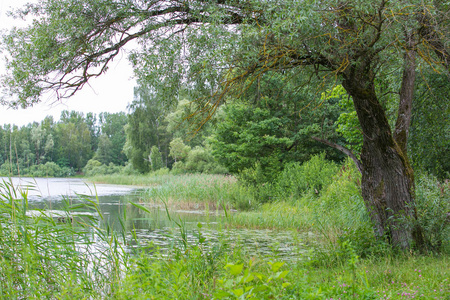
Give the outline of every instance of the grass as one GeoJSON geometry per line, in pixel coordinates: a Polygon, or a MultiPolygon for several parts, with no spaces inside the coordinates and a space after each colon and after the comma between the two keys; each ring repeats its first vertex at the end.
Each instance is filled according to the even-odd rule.
{"type": "Polygon", "coordinates": [[[229,206],[231,197],[235,193],[236,179],[231,176],[206,174],[160,175],[131,175],[131,176],[116,174],[111,175],[106,175],[89,178],[88,180],[98,183],[133,185],[137,186],[148,187],[148,189],[144,196],[146,202],[167,203],[171,208],[194,209],[204,209],[207,207],[212,210],[225,206],[229,206]]]}
{"type": "Polygon", "coordinates": [[[121,249],[117,239],[113,239],[104,231],[97,227],[98,219],[88,214],[81,216],[72,215],[74,211],[84,211],[99,212],[98,207],[94,199],[85,198],[85,205],[74,207],[67,207],[66,212],[58,216],[50,215],[45,211],[29,210],[26,190],[18,191],[9,181],[1,181],[0,186],[0,299],[41,299],[45,298],[52,299],[56,295],[63,299],[100,298],[111,293],[113,286],[110,282],[117,282],[125,253],[121,249]],[[91,237],[95,234],[97,242],[91,237]]]}
{"type": "Polygon", "coordinates": [[[415,298],[428,299],[447,299],[450,289],[448,268],[442,268],[450,262],[448,256],[387,255],[382,257],[373,257],[362,260],[355,256],[349,256],[332,265],[327,265],[314,259],[314,254],[310,253],[298,262],[284,262],[272,257],[248,257],[242,252],[238,251],[231,253],[220,249],[205,251],[200,243],[179,252],[170,259],[149,259],[145,255],[135,258],[135,267],[125,277],[116,295],[117,299],[293,299],[411,299],[415,298]]]}

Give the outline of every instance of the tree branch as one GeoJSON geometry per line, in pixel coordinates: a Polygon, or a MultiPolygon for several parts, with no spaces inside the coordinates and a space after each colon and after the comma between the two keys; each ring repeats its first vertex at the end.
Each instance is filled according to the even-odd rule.
{"type": "Polygon", "coordinates": [[[362,165],[360,161],[351,150],[343,146],[339,145],[335,143],[318,137],[312,136],[311,138],[319,142],[329,146],[338,150],[350,157],[355,163],[360,173],[362,174],[362,165]]]}
{"type": "Polygon", "coordinates": [[[407,141],[410,127],[412,111],[412,103],[414,95],[414,87],[416,75],[416,63],[415,59],[416,51],[413,49],[414,41],[412,33],[405,33],[405,37],[407,41],[407,48],[404,55],[404,67],[401,85],[399,106],[397,119],[393,135],[396,142],[400,147],[405,155],[407,152],[407,141]]]}

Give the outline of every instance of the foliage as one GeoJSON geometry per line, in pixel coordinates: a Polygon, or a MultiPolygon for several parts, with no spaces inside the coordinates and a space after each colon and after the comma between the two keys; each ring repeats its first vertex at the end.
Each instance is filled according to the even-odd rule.
{"type": "Polygon", "coordinates": [[[450,130],[450,103],[449,99],[450,91],[450,84],[447,75],[443,74],[430,74],[420,81],[416,92],[418,100],[413,103],[413,114],[409,145],[409,150],[415,167],[419,170],[424,170],[436,176],[442,180],[450,177],[450,138],[449,134],[450,130]]]}
{"type": "Polygon", "coordinates": [[[122,172],[123,167],[115,165],[112,162],[107,165],[106,164],[102,164],[101,162],[94,159],[90,159],[87,163],[83,169],[83,172],[85,176],[91,176],[89,177],[100,175],[105,175],[118,173],[122,172]]]}
{"type": "Polygon", "coordinates": [[[228,276],[218,281],[218,290],[214,294],[215,297],[219,299],[268,299],[279,296],[283,292],[282,290],[290,286],[291,283],[284,281],[289,272],[288,270],[280,271],[281,267],[286,263],[282,262],[274,262],[270,261],[267,263],[269,267],[269,271],[264,272],[265,274],[258,272],[252,270],[253,264],[252,260],[250,260],[247,268],[244,268],[244,264],[236,264],[230,263],[226,264],[224,268],[228,271],[228,276]]]}
{"type": "MultiPolygon", "coordinates": [[[[352,209],[340,220],[347,219],[346,223],[338,224],[336,220],[349,204],[359,198],[343,197],[355,191],[351,184],[359,179],[355,168],[349,161],[345,168],[339,170],[335,186],[331,184],[321,194],[325,199],[304,197],[294,205],[284,202],[264,205],[261,210],[252,212],[260,222],[255,224],[286,230],[292,228],[292,235],[303,237],[294,245],[290,257],[284,257],[249,254],[242,250],[244,246],[239,240],[225,241],[219,233],[217,239],[204,234],[201,222],[194,231],[195,241],[183,239],[183,234],[187,229],[178,221],[181,233],[171,251],[162,253],[154,247],[133,249],[133,255],[125,255],[126,244],[112,232],[98,228],[98,221],[102,216],[95,199],[89,197],[83,198],[85,205],[68,207],[55,216],[46,211],[31,211],[27,205],[26,193],[18,193],[8,182],[2,185],[0,195],[0,217],[4,225],[0,227],[1,252],[0,269],[2,295],[9,298],[65,298],[164,299],[237,299],[249,296],[258,299],[355,299],[408,299],[414,297],[445,298],[449,293],[448,270],[441,267],[449,264],[449,258],[445,255],[428,256],[405,254],[394,256],[389,248],[361,256],[361,247],[366,247],[366,234],[374,236],[370,230],[362,231],[357,229],[361,222],[352,220],[356,215],[352,209]],[[317,233],[323,231],[331,236],[338,226],[354,226],[354,230],[341,231],[334,248],[322,243],[317,233]],[[278,224],[261,222],[268,213],[274,213],[279,204],[278,224]],[[91,241],[93,232],[103,244],[100,252],[91,241]],[[74,214],[83,208],[95,213],[82,218],[74,214]],[[306,224],[286,224],[288,220],[303,219],[306,224]],[[344,191],[337,195],[342,185],[344,191]],[[342,210],[337,199],[342,200],[342,210]],[[308,231],[298,234],[299,229],[308,231]]],[[[159,176],[139,175],[140,180],[147,180],[146,184],[164,183],[166,196],[160,195],[153,199],[166,200],[181,194],[179,202],[192,199],[192,190],[201,189],[203,199],[210,199],[212,194],[218,202],[228,198],[228,192],[237,181],[231,177],[207,175],[159,176]]],[[[223,219],[224,230],[234,229],[233,223],[241,213],[234,213],[232,219],[223,219]]],[[[434,178],[428,178],[427,193],[434,198],[430,190],[439,191],[442,186],[433,186],[434,178]]],[[[247,220],[252,217],[246,212],[241,219],[247,220]]],[[[132,180],[127,175],[121,179],[132,180]]],[[[241,227],[244,223],[234,223],[241,227]]]]}
{"type": "Polygon", "coordinates": [[[25,168],[21,174],[22,176],[27,175],[25,176],[38,177],[65,177],[72,176],[76,173],[75,172],[72,168],[66,167],[62,167],[53,162],[48,162],[44,164],[30,166],[29,169],[25,168]]]}
{"type": "MultiPolygon", "coordinates": [[[[217,120],[215,117],[210,120],[199,128],[197,123],[194,119],[195,112],[198,110],[198,102],[187,100],[190,98],[182,98],[174,109],[169,112],[165,118],[167,125],[167,131],[173,135],[175,140],[179,138],[190,147],[201,146],[207,138],[214,131],[214,127],[217,120]]],[[[188,94],[195,91],[190,90],[187,88],[183,88],[182,90],[178,91],[180,95],[188,94]]]]}
{"type": "Polygon", "coordinates": [[[421,226],[424,230],[425,237],[427,240],[428,245],[432,251],[450,253],[450,200],[450,185],[448,181],[441,182],[435,177],[425,173],[418,176],[416,188],[416,207],[419,217],[418,219],[421,226]]]}
{"type": "Polygon", "coordinates": [[[340,139],[336,133],[334,123],[342,111],[337,104],[339,97],[316,99],[304,89],[299,91],[292,79],[292,73],[284,76],[277,74],[268,74],[259,79],[256,83],[248,89],[240,99],[234,99],[227,104],[219,117],[220,121],[214,134],[210,141],[214,155],[220,163],[227,167],[231,173],[238,174],[252,184],[261,184],[273,181],[286,163],[297,161],[302,162],[308,160],[312,155],[325,151],[330,159],[341,160],[343,156],[335,150],[311,139],[312,134],[339,143],[340,139]],[[309,106],[323,106],[322,110],[305,108],[309,106]],[[251,175],[247,173],[255,173],[260,175],[251,175]]]}
{"type": "Polygon", "coordinates": [[[171,156],[175,161],[175,162],[184,160],[188,155],[191,149],[192,148],[184,144],[182,139],[180,138],[174,138],[170,143],[170,151],[169,156],[171,156]]]}
{"type": "Polygon", "coordinates": [[[153,171],[156,171],[162,168],[163,167],[163,163],[161,154],[157,146],[152,146],[149,157],[150,164],[153,171]]]}
{"type": "MultiPolygon", "coordinates": [[[[163,109],[172,105],[182,84],[193,88],[189,90],[199,102],[196,113],[204,124],[225,100],[232,98],[240,102],[246,90],[255,89],[254,97],[260,101],[259,83],[272,74],[292,78],[293,86],[312,86],[326,89],[339,82],[352,98],[363,136],[360,160],[340,144],[323,142],[351,156],[364,173],[361,183],[362,194],[368,208],[378,211],[371,214],[378,236],[390,235],[393,243],[408,251],[413,242],[422,244],[420,227],[399,226],[398,220],[414,219],[414,181],[407,151],[408,134],[416,73],[425,64],[435,71],[448,73],[450,64],[448,4],[439,1],[425,2],[416,0],[403,2],[387,1],[291,1],[215,1],[198,0],[187,2],[156,0],[144,6],[141,2],[91,1],[65,1],[45,0],[16,11],[15,16],[34,20],[28,27],[14,29],[3,38],[7,56],[7,73],[3,80],[5,103],[24,107],[40,101],[40,96],[49,89],[61,98],[73,95],[91,79],[105,72],[109,64],[130,41],[139,41],[140,47],[135,48],[130,57],[139,81],[155,105],[136,105],[137,110],[143,110],[130,118],[129,144],[133,146],[128,156],[134,166],[144,172],[149,169],[145,162],[151,147],[156,145],[163,155],[164,165],[172,165],[167,159],[170,137],[165,129],[163,109]],[[390,122],[391,100],[384,104],[385,96],[395,92],[399,96],[395,98],[397,119],[394,123],[390,122]],[[382,83],[390,81],[386,92],[382,83]],[[152,124],[142,126],[147,119],[152,124]]],[[[261,122],[255,126],[258,134],[269,141],[270,163],[266,172],[266,161],[251,162],[245,167],[237,167],[238,172],[249,168],[252,180],[270,176],[274,161],[284,161],[282,148],[289,148],[294,144],[271,132],[263,132],[268,127],[284,127],[282,120],[276,118],[264,116],[268,124],[261,122]]],[[[78,171],[90,158],[70,152],[86,145],[85,126],[76,127],[83,131],[71,138],[68,134],[74,125],[60,126],[60,142],[72,143],[68,149],[59,152],[59,159],[67,159],[78,171]]],[[[251,146],[260,144],[247,132],[251,146]]],[[[348,125],[354,115],[348,115],[341,122],[348,125]]],[[[251,149],[253,155],[261,156],[256,149],[251,149]]]]}
{"type": "MultiPolygon", "coordinates": [[[[16,126],[4,125],[0,130],[0,166],[10,160],[16,165],[12,175],[47,176],[64,176],[73,175],[82,168],[93,155],[103,163],[108,164],[113,161],[124,165],[122,149],[125,141],[123,126],[126,117],[124,113],[110,114],[102,113],[98,125],[95,115],[91,113],[85,114],[73,111],[62,111],[60,121],[55,122],[52,117],[47,117],[39,123],[31,123],[20,128],[16,126]],[[57,170],[53,165],[48,163],[56,163],[61,170],[57,170]]],[[[6,175],[12,172],[6,172],[6,164],[2,173],[6,175]]]]}
{"type": "Polygon", "coordinates": [[[0,166],[0,176],[18,176],[18,175],[22,176],[33,177],[66,177],[75,175],[75,172],[73,168],[66,167],[62,167],[57,164],[53,162],[47,162],[44,164],[34,165],[20,169],[20,166],[18,170],[16,164],[10,165],[9,162],[6,162],[0,166]]]}
{"type": "Polygon", "coordinates": [[[186,173],[199,173],[218,174],[222,174],[227,173],[227,170],[216,162],[210,151],[206,148],[198,146],[189,152],[186,161],[184,168],[186,173]]]}
{"type": "Polygon", "coordinates": [[[169,144],[171,140],[171,134],[166,131],[167,123],[164,118],[170,107],[165,105],[165,99],[161,99],[151,86],[143,84],[135,88],[134,98],[133,102],[129,105],[130,113],[128,116],[128,122],[126,130],[127,140],[127,149],[126,153],[128,160],[132,163],[134,168],[142,173],[147,173],[150,169],[155,170],[155,168],[149,164],[148,158],[152,147],[155,146],[159,149],[162,161],[161,167],[169,165],[169,144]]]}
{"type": "Polygon", "coordinates": [[[99,126],[100,130],[99,143],[97,147],[97,154],[102,157],[101,162],[107,164],[112,163],[116,165],[124,165],[126,161],[126,156],[123,151],[123,148],[126,140],[126,136],[124,127],[127,123],[128,117],[124,112],[114,113],[108,113],[104,112],[99,114],[99,126]],[[102,137],[104,140],[104,145],[100,145],[102,137]]]}
{"type": "Polygon", "coordinates": [[[56,158],[62,158],[67,159],[68,166],[72,167],[79,172],[82,168],[92,156],[93,152],[91,146],[91,136],[88,125],[85,121],[83,113],[63,111],[61,115],[61,121],[55,124],[55,138],[57,147],[55,150],[56,154],[56,158]]]}
{"type": "Polygon", "coordinates": [[[342,85],[335,86],[327,96],[327,98],[335,98],[339,99],[339,105],[343,111],[336,122],[337,127],[336,131],[341,134],[345,139],[347,147],[357,153],[361,152],[363,142],[362,133],[354,106],[352,99],[348,95],[345,91],[342,85]]]}
{"type": "Polygon", "coordinates": [[[73,299],[89,297],[96,298],[112,295],[120,277],[121,262],[127,259],[118,249],[117,239],[110,240],[111,236],[98,227],[98,220],[89,213],[83,216],[71,214],[76,210],[94,212],[99,210],[98,204],[94,199],[88,198],[84,199],[85,204],[78,205],[78,207],[70,207],[68,203],[65,209],[56,214],[45,210],[31,210],[28,205],[27,192],[16,188],[10,182],[4,181],[0,183],[0,242],[2,246],[0,250],[0,287],[2,298],[14,299],[25,298],[69,298],[73,299]],[[90,238],[93,233],[103,242],[102,251],[98,251],[90,238]]]}
{"type": "Polygon", "coordinates": [[[334,181],[334,177],[338,170],[338,165],[331,161],[325,160],[325,152],[319,155],[315,155],[308,161],[302,164],[298,163],[292,163],[287,165],[277,179],[277,183],[276,188],[280,196],[286,199],[292,198],[297,199],[301,198],[305,193],[310,192],[317,194],[321,193],[323,189],[325,189],[334,181]]]}

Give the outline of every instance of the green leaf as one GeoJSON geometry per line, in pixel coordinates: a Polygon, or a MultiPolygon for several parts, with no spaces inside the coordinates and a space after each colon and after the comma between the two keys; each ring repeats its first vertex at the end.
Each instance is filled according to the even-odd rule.
{"type": "Polygon", "coordinates": [[[244,277],[242,281],[243,283],[247,283],[252,281],[256,278],[255,277],[253,274],[249,274],[251,275],[244,277]]]}
{"type": "Polygon", "coordinates": [[[130,204],[138,208],[139,209],[140,209],[148,213],[151,213],[148,209],[141,205],[133,202],[130,202],[130,204]]]}
{"type": "Polygon", "coordinates": [[[237,297],[239,297],[243,295],[244,294],[244,290],[241,288],[233,290],[232,289],[233,294],[237,297]]]}
{"type": "Polygon", "coordinates": [[[236,264],[238,265],[232,264],[227,264],[224,268],[228,270],[230,274],[235,276],[241,273],[243,269],[243,264],[236,264]]]}
{"type": "Polygon", "coordinates": [[[271,268],[273,272],[276,272],[286,263],[282,262],[278,262],[272,263],[274,262],[268,262],[269,265],[271,265],[271,268]]]}
{"type": "Polygon", "coordinates": [[[232,296],[234,295],[230,293],[225,291],[219,291],[214,293],[214,298],[221,299],[232,296]]]}
{"type": "Polygon", "coordinates": [[[263,280],[264,276],[263,274],[259,273],[252,273],[252,275],[253,275],[259,279],[259,280],[263,280]]]}
{"type": "Polygon", "coordinates": [[[268,286],[264,285],[257,285],[259,286],[255,286],[253,290],[254,293],[256,293],[264,291],[268,289],[268,286]]]}
{"type": "Polygon", "coordinates": [[[273,278],[276,279],[281,279],[285,277],[286,277],[286,275],[290,272],[288,271],[282,271],[284,272],[279,272],[274,275],[273,278]]]}

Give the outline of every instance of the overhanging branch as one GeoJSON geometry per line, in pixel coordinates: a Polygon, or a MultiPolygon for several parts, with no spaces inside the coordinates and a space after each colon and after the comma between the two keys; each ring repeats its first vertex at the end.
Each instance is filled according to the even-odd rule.
{"type": "Polygon", "coordinates": [[[329,146],[338,150],[350,157],[355,163],[360,173],[362,173],[362,165],[360,161],[351,150],[343,146],[337,144],[333,142],[323,139],[313,136],[311,138],[319,142],[329,146]]]}

